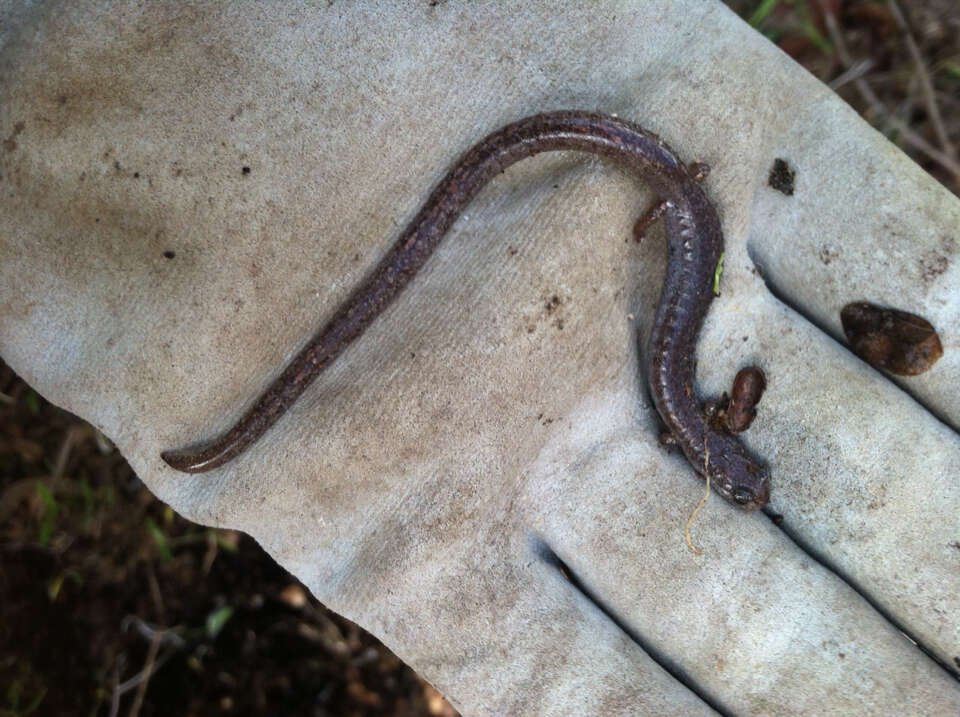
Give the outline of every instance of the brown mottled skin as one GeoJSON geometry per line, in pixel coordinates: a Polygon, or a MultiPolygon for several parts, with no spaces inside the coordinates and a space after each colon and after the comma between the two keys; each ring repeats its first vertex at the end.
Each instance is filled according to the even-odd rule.
{"type": "Polygon", "coordinates": [[[657,409],[695,470],[702,475],[709,469],[712,487],[725,499],[747,510],[762,507],[769,498],[769,476],[765,468],[750,457],[736,438],[709,425],[692,393],[696,339],[711,299],[714,270],[722,251],[723,239],[717,214],[690,172],[658,137],[627,121],[584,111],[559,111],[530,116],[496,131],[469,150],[438,185],[421,209],[376,268],[238,422],[222,436],[194,448],[164,452],[161,457],[176,470],[198,473],[220,466],[248,448],[281,417],[325,367],[357,338],[416,275],[463,210],[490,179],[516,162],[545,151],[576,150],[603,156],[634,170],[652,186],[665,203],[668,264],[647,351],[646,366],[650,390],[657,409]]]}

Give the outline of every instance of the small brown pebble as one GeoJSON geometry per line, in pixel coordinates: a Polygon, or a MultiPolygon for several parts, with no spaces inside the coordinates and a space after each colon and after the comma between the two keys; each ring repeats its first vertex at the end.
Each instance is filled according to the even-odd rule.
{"type": "Polygon", "coordinates": [[[942,355],[943,349],[936,331],[928,321],[918,315],[896,309],[880,307],[866,302],[855,302],[846,304],[841,311],[842,326],[853,352],[875,367],[886,370],[893,374],[907,376],[918,375],[928,370],[942,355]]]}
{"type": "Polygon", "coordinates": [[[742,432],[748,429],[756,416],[755,408],[761,398],[766,386],[765,373],[755,365],[740,370],[734,380],[729,403],[726,410],[725,424],[728,431],[735,434],[742,432]]]}

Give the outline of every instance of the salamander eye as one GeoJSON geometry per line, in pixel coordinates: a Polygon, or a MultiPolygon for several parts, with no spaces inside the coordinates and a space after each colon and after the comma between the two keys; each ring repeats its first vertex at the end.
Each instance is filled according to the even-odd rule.
{"type": "Polygon", "coordinates": [[[741,505],[746,505],[755,499],[755,495],[752,490],[743,486],[739,486],[733,491],[732,496],[737,503],[741,505]]]}

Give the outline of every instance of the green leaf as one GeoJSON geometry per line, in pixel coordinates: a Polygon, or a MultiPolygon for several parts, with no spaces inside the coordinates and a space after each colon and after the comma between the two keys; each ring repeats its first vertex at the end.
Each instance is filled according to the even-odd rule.
{"type": "Polygon", "coordinates": [[[8,686],[6,690],[5,696],[7,704],[15,711],[19,705],[19,699],[21,686],[19,680],[13,680],[8,686]]]}
{"type": "Polygon", "coordinates": [[[763,21],[775,7],[779,4],[780,0],[762,0],[753,12],[747,19],[748,24],[755,28],[763,22],[763,21]]]}
{"type": "Polygon", "coordinates": [[[21,709],[20,707],[21,687],[19,680],[14,680],[8,687],[5,694],[8,709],[0,708],[0,716],[5,717],[22,717],[30,714],[35,711],[45,697],[47,691],[47,687],[41,687],[34,698],[21,709]]]}
{"type": "Polygon", "coordinates": [[[44,505],[44,510],[38,531],[38,542],[42,545],[46,545],[52,533],[59,508],[54,496],[47,486],[38,480],[35,485],[35,490],[42,500],[44,505]]]}
{"type": "Polygon", "coordinates": [[[23,710],[20,714],[25,716],[30,714],[36,710],[46,695],[47,689],[46,687],[42,687],[33,699],[23,710]]]}
{"type": "Polygon", "coordinates": [[[41,407],[41,400],[39,395],[31,389],[27,391],[24,398],[28,409],[31,413],[31,414],[35,416],[39,414],[41,407]]]}
{"type": "Polygon", "coordinates": [[[63,573],[61,573],[49,581],[47,587],[47,593],[50,603],[55,602],[60,591],[65,577],[63,573]]]}
{"type": "Polygon", "coordinates": [[[165,562],[169,562],[173,558],[167,538],[163,532],[151,518],[146,518],[146,524],[147,528],[154,540],[161,558],[165,562]]]}
{"type": "Polygon", "coordinates": [[[824,54],[832,55],[834,51],[832,43],[822,34],[812,21],[809,9],[807,2],[801,2],[799,6],[799,10],[801,18],[801,26],[807,39],[824,54]]]}
{"type": "Polygon", "coordinates": [[[209,638],[214,639],[220,632],[232,615],[234,610],[230,605],[221,607],[209,614],[206,620],[206,633],[209,638]]]}
{"type": "Polygon", "coordinates": [[[723,268],[725,254],[722,252],[715,267],[713,277],[712,290],[715,295],[719,295],[719,283],[723,268]]]}

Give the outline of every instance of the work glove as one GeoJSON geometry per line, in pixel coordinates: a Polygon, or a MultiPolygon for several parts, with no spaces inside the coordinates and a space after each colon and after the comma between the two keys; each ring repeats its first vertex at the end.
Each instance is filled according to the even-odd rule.
{"type": "Polygon", "coordinates": [[[317,6],[283,3],[218,6],[35,5],[10,11],[0,42],[0,349],[5,360],[47,399],[88,419],[110,437],[152,491],[192,521],[246,531],[327,605],[375,634],[467,714],[956,714],[960,707],[960,500],[958,424],[960,277],[956,264],[960,204],[828,90],[717,2],[675,1],[632,4],[526,3],[521,11],[477,4],[317,6]],[[230,427],[372,270],[456,158],[491,131],[528,115],[561,108],[616,114],[660,135],[684,160],[711,166],[703,188],[722,219],[726,261],[697,348],[697,396],[719,398],[742,366],[759,365],[769,386],[742,441],[771,471],[770,503],[749,513],[713,496],[690,523],[705,486],[683,454],[661,445],[659,418],[648,397],[645,350],[668,260],[661,226],[634,242],[632,224],[658,200],[643,178],[590,155],[564,152],[524,160],[496,178],[476,197],[411,284],[248,451],[212,471],[191,476],[169,468],[160,453],[204,442],[230,427]],[[858,300],[920,314],[938,331],[944,356],[921,376],[894,378],[851,353],[841,332],[840,310],[858,300]]]}

